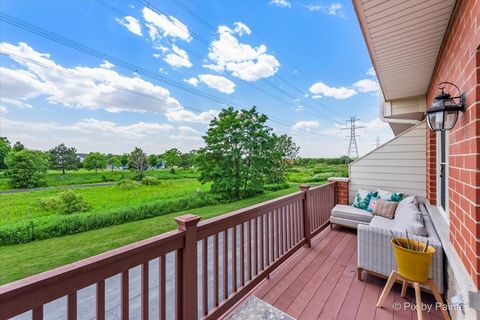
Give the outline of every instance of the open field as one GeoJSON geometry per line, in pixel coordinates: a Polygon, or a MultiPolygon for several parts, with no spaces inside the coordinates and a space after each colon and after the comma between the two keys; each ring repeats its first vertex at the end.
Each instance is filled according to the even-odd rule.
{"type": "Polygon", "coordinates": [[[191,213],[201,216],[203,220],[258,203],[298,191],[298,186],[293,186],[287,189],[271,192],[266,192],[255,197],[220,205],[210,206],[173,213],[149,219],[132,222],[73,235],[37,241],[30,243],[6,246],[0,246],[0,284],[6,283],[69,263],[103,252],[159,234],[176,228],[174,217],[187,213],[191,213]]]}
{"type": "MultiPolygon", "coordinates": [[[[97,173],[83,169],[75,171],[68,171],[63,175],[61,171],[53,170],[49,170],[46,179],[46,186],[56,186],[75,185],[92,183],[113,182],[121,180],[126,178],[131,179],[134,177],[134,173],[128,170],[118,170],[112,171],[107,169],[98,171],[97,173]]],[[[171,179],[194,178],[198,178],[198,172],[193,169],[176,169],[176,173],[171,173],[169,169],[160,169],[158,170],[151,170],[146,172],[146,176],[153,176],[162,179],[171,179]]],[[[7,178],[3,172],[0,172],[0,190],[6,190],[10,189],[7,178]]]]}
{"type": "Polygon", "coordinates": [[[344,177],[348,176],[348,166],[345,164],[334,164],[314,163],[316,164],[302,165],[295,165],[289,168],[287,172],[287,179],[289,182],[300,183],[315,183],[327,181],[328,177],[344,177]]]}
{"type": "MultiPolygon", "coordinates": [[[[161,184],[149,186],[141,185],[132,189],[124,189],[118,185],[97,187],[90,187],[75,189],[75,193],[81,196],[91,205],[91,209],[86,212],[79,214],[96,213],[100,213],[135,207],[157,201],[166,200],[170,200],[192,194],[198,189],[202,191],[208,191],[209,185],[203,185],[196,179],[177,179],[173,181],[169,180],[162,180],[161,184]]],[[[66,188],[54,188],[54,189],[7,194],[0,195],[0,199],[2,203],[0,207],[0,225],[21,222],[26,220],[49,219],[53,219],[61,214],[52,211],[46,210],[40,205],[40,199],[43,199],[56,196],[66,188]]]]}

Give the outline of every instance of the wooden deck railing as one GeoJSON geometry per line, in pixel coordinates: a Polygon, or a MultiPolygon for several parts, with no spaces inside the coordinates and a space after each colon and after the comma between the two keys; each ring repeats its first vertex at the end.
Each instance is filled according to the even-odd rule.
{"type": "Polygon", "coordinates": [[[43,319],[44,306],[55,299],[66,297],[65,311],[68,319],[76,319],[78,311],[77,294],[83,288],[94,285],[93,299],[96,319],[105,319],[106,303],[106,279],[114,277],[118,278],[119,312],[121,319],[128,319],[133,311],[129,310],[131,303],[132,281],[129,277],[132,268],[140,268],[140,274],[134,286],[139,289],[141,319],[149,319],[152,313],[149,303],[154,297],[159,319],[217,319],[232,307],[290,256],[304,245],[310,246],[311,238],[326,226],[335,201],[334,192],[335,183],[330,183],[311,189],[304,185],[299,192],[239,210],[199,223],[200,218],[191,214],[177,217],[178,230],[170,232],[74,263],[11,283],[0,287],[0,320],[7,319],[30,310],[32,319],[43,319]],[[173,268],[167,272],[167,256],[174,256],[173,268]],[[152,297],[152,287],[159,288],[152,297]],[[152,268],[154,260],[158,266],[152,268]],[[157,280],[153,287],[151,280],[157,280]]]}

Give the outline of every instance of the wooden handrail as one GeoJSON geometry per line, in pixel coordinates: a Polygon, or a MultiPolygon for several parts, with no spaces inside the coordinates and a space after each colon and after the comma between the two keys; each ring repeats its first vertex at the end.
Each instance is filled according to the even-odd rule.
{"type": "Polygon", "coordinates": [[[184,244],[184,231],[175,230],[154,237],[131,244],[63,266],[4,285],[0,286],[0,319],[7,319],[44,304],[117,274],[164,254],[182,248],[184,244]]]}
{"type": "Polygon", "coordinates": [[[0,320],[6,319],[32,309],[34,318],[42,319],[44,304],[67,295],[67,314],[73,317],[77,312],[77,291],[96,283],[96,318],[103,319],[105,315],[105,279],[121,274],[121,319],[128,319],[129,309],[129,269],[141,266],[141,306],[142,318],[147,318],[149,307],[149,261],[159,258],[159,319],[166,319],[166,284],[165,255],[175,251],[175,313],[177,319],[196,319],[200,308],[202,319],[217,319],[305,244],[310,245],[311,238],[322,230],[328,222],[330,211],[334,204],[334,182],[313,188],[301,187],[301,191],[242,209],[199,223],[200,217],[192,215],[177,217],[178,229],[30,277],[0,286],[0,320]],[[220,298],[219,283],[219,270],[232,270],[223,274],[223,294],[220,298]],[[202,308],[198,306],[197,292],[201,292],[202,308]],[[208,296],[213,296],[212,307],[208,301],[208,296]],[[201,274],[201,282],[197,281],[197,274],[201,274]],[[209,281],[209,274],[213,274],[213,281],[209,281]]]}

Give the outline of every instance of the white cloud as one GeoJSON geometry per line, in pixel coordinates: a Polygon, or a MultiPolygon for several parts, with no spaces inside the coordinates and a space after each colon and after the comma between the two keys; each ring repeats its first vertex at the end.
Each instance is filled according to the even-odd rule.
{"type": "Polygon", "coordinates": [[[110,69],[114,67],[114,64],[113,64],[106,60],[105,59],[101,65],[100,63],[100,67],[107,69],[110,69]]]}
{"type": "Polygon", "coordinates": [[[188,79],[184,79],[183,81],[192,85],[193,86],[197,87],[197,86],[199,82],[199,80],[197,78],[193,77],[192,77],[188,79]]]}
{"type": "Polygon", "coordinates": [[[340,3],[335,2],[328,5],[317,5],[315,4],[305,5],[306,8],[311,11],[319,11],[329,15],[336,16],[341,18],[345,18],[345,14],[343,9],[343,5],[340,3]]]}
{"type": "Polygon", "coordinates": [[[177,128],[181,134],[198,134],[200,133],[196,130],[188,126],[180,126],[177,128]]]}
{"type": "Polygon", "coordinates": [[[170,131],[174,129],[173,125],[167,124],[140,122],[122,126],[110,121],[103,121],[91,118],[89,119],[84,119],[72,125],[64,125],[53,122],[28,122],[6,119],[4,119],[3,124],[4,127],[10,129],[20,129],[38,132],[52,132],[56,131],[63,132],[69,132],[85,134],[91,134],[109,136],[114,138],[131,139],[139,138],[149,135],[156,135],[170,131]]]}
{"type": "Polygon", "coordinates": [[[8,112],[7,108],[1,105],[0,106],[0,114],[4,114],[8,113],[8,112]]]}
{"type": "Polygon", "coordinates": [[[188,68],[192,66],[192,64],[189,60],[189,57],[186,51],[181,49],[174,44],[173,43],[172,50],[172,51],[165,56],[164,61],[165,61],[169,64],[174,67],[188,67],[188,68]]]}
{"type": "Polygon", "coordinates": [[[209,74],[200,74],[198,77],[200,81],[204,83],[210,88],[216,89],[220,92],[227,94],[232,94],[235,90],[235,83],[234,83],[230,80],[222,76],[215,75],[209,74]]]}
{"type": "Polygon", "coordinates": [[[291,7],[291,3],[289,1],[285,0],[271,0],[269,3],[272,5],[279,7],[289,8],[291,7]]]}
{"type": "Polygon", "coordinates": [[[152,39],[157,39],[160,34],[161,34],[165,37],[179,38],[188,42],[192,39],[189,32],[188,27],[176,18],[172,16],[166,16],[162,14],[159,14],[146,7],[144,7],[142,11],[144,19],[148,22],[147,26],[149,29],[149,34],[152,39]]]}
{"type": "Polygon", "coordinates": [[[380,88],[378,82],[370,79],[363,79],[354,83],[353,85],[357,90],[359,92],[365,93],[374,92],[378,92],[380,88]]]}
{"type": "Polygon", "coordinates": [[[45,97],[50,104],[59,104],[69,107],[88,109],[102,109],[112,112],[126,111],[164,113],[173,110],[181,110],[182,106],[170,93],[167,89],[146,81],[136,76],[131,77],[122,75],[111,69],[96,67],[81,67],[67,68],[55,63],[48,54],[37,52],[25,43],[15,45],[7,43],[0,43],[0,51],[38,62],[37,64],[24,60],[11,58],[26,69],[17,69],[1,68],[0,87],[2,98],[25,101],[41,96],[45,97]],[[93,78],[99,81],[94,81],[83,77],[93,78]],[[45,68],[41,65],[46,65],[54,69],[45,68]],[[71,73],[82,77],[71,76],[71,73]]]}
{"type": "Polygon", "coordinates": [[[373,77],[376,77],[376,73],[373,67],[371,67],[367,70],[366,74],[373,77]]]}
{"type": "Polygon", "coordinates": [[[301,106],[297,106],[295,110],[296,111],[304,111],[304,107],[300,105],[301,106]]]}
{"type": "Polygon", "coordinates": [[[4,97],[0,97],[0,102],[5,104],[18,107],[22,109],[32,109],[33,107],[33,106],[20,100],[12,99],[4,97]]]}
{"type": "Polygon", "coordinates": [[[349,88],[343,87],[330,87],[325,84],[321,82],[316,82],[318,83],[313,84],[309,89],[310,92],[317,95],[322,95],[327,97],[331,97],[337,99],[346,99],[358,93],[354,90],[349,88]]]}
{"type": "Polygon", "coordinates": [[[321,125],[317,122],[319,121],[299,121],[301,122],[296,122],[292,127],[293,130],[299,130],[303,129],[309,131],[312,129],[318,128],[321,125]]]}
{"type": "Polygon", "coordinates": [[[142,36],[142,30],[139,20],[131,16],[127,16],[119,20],[117,17],[116,21],[121,25],[125,27],[131,32],[139,36],[142,36]]]}
{"type": "Polygon", "coordinates": [[[201,147],[203,143],[200,131],[184,126],[175,127],[169,124],[153,122],[137,122],[126,124],[119,124],[114,122],[95,119],[85,119],[67,124],[54,122],[26,121],[7,118],[2,115],[1,123],[2,129],[2,135],[6,136],[12,141],[21,141],[30,148],[43,150],[47,150],[60,143],[64,143],[69,146],[76,147],[79,152],[91,152],[95,151],[118,154],[129,152],[136,146],[141,147],[145,152],[158,154],[169,148],[176,147],[184,152],[201,147]]]}
{"type": "Polygon", "coordinates": [[[193,112],[183,109],[174,110],[167,112],[166,117],[167,115],[168,120],[173,121],[178,121],[204,123],[208,123],[215,117],[219,114],[218,110],[211,110],[203,112],[196,114],[193,112]]]}
{"type": "Polygon", "coordinates": [[[273,55],[267,54],[267,47],[263,44],[257,47],[253,47],[248,44],[241,43],[236,36],[241,36],[244,34],[251,35],[251,30],[244,24],[240,22],[236,22],[233,29],[223,25],[218,27],[219,38],[212,42],[209,48],[208,57],[211,63],[207,63],[204,67],[208,68],[217,72],[225,71],[229,72],[234,76],[243,80],[250,81],[254,81],[272,76],[277,72],[280,65],[278,61],[273,55]]]}

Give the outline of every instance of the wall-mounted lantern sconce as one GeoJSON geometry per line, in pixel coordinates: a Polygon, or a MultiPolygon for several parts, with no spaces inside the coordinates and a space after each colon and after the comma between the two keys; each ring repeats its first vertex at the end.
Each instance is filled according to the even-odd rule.
{"type": "Polygon", "coordinates": [[[460,111],[464,113],[466,109],[465,102],[465,98],[458,86],[449,82],[442,82],[437,86],[441,91],[434,99],[431,107],[426,110],[427,121],[429,126],[432,131],[442,131],[451,130],[455,125],[460,111]],[[453,97],[452,95],[444,91],[446,85],[450,85],[454,87],[458,90],[458,95],[453,97]]]}

